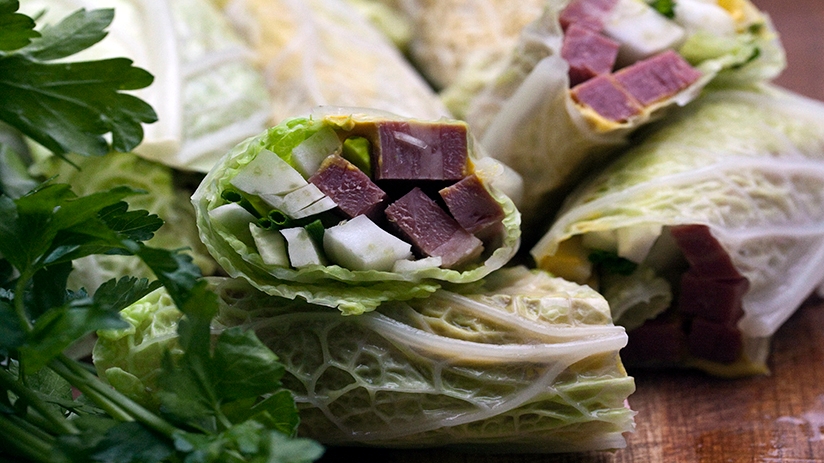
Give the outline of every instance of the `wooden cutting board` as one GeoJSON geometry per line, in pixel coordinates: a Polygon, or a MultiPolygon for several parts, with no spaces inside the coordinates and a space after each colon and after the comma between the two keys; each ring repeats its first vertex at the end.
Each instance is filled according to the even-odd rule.
{"type": "MultiPolygon", "coordinates": [[[[454,463],[553,463],[702,462],[824,462],[824,300],[814,299],[805,304],[778,332],[773,341],[769,376],[732,380],[716,379],[697,372],[664,372],[630,371],[636,380],[637,390],[629,399],[631,407],[637,411],[635,432],[629,435],[627,448],[611,453],[548,455],[504,455],[468,454],[437,450],[328,449],[323,462],[347,461],[393,463],[433,462],[454,463]]],[[[777,83],[810,97],[824,100],[824,0],[753,0],[756,5],[769,13],[787,50],[788,68],[778,79],[777,83]]]]}

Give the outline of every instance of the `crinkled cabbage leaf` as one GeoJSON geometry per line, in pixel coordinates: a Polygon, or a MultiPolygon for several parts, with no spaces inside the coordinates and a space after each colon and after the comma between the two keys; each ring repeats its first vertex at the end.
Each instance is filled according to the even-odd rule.
{"type": "Polygon", "coordinates": [[[457,83],[478,90],[487,82],[493,79],[516,45],[522,29],[539,17],[544,8],[545,0],[523,0],[516,2],[508,0],[483,0],[468,2],[461,0],[420,0],[411,2],[396,2],[395,11],[400,11],[411,24],[411,35],[407,44],[409,57],[433,85],[441,91],[457,83]]]}
{"type": "Polygon", "coordinates": [[[310,108],[320,105],[362,107],[391,112],[402,116],[432,119],[448,115],[447,110],[435,93],[388,38],[345,0],[219,0],[225,14],[254,51],[257,64],[262,70],[272,95],[272,109],[271,120],[277,123],[287,118],[303,115],[310,108]]]}
{"type": "MultiPolygon", "coordinates": [[[[744,337],[744,355],[756,371],[764,371],[769,338],[824,280],[824,124],[824,104],[769,85],[755,89],[709,92],[672,120],[660,124],[607,168],[586,182],[569,196],[556,221],[531,252],[539,266],[580,281],[592,281],[598,267],[587,258],[596,250],[608,252],[639,265],[636,274],[620,277],[614,285],[602,280],[602,290],[613,308],[619,307],[637,321],[656,316],[669,307],[667,283],[677,290],[682,255],[672,243],[669,230],[677,225],[698,224],[706,226],[750,284],[742,300],[744,313],[736,325],[744,337]]],[[[726,366],[701,365],[725,375],[726,366]]],[[[621,314],[615,314],[616,323],[623,323],[621,314]]]]}
{"type": "MultiPolygon", "coordinates": [[[[634,389],[634,381],[623,369],[618,353],[627,340],[624,328],[613,326],[605,299],[589,288],[519,266],[494,273],[481,285],[461,293],[439,290],[428,298],[388,303],[374,312],[347,317],[332,309],[265,295],[239,279],[209,279],[221,299],[221,308],[213,326],[214,332],[237,325],[250,329],[277,354],[287,371],[282,383],[293,391],[302,417],[298,433],[331,445],[362,445],[388,447],[465,446],[511,452],[564,452],[624,448],[626,434],[634,429],[634,413],[625,402],[634,389]]],[[[156,292],[123,312],[133,329],[100,333],[94,359],[100,374],[119,389],[136,391],[134,397],[148,400],[163,348],[176,349],[174,308],[168,298],[156,292]]]]}

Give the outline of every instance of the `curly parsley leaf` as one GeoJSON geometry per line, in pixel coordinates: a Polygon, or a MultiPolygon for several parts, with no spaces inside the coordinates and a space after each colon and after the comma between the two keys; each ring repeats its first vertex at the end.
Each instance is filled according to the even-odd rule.
{"type": "Polygon", "coordinates": [[[149,104],[134,96],[123,92],[147,87],[153,80],[153,76],[145,70],[135,67],[130,59],[120,58],[81,62],[49,62],[84,50],[102,39],[113,17],[112,10],[79,10],[53,27],[44,28],[39,34],[31,28],[31,18],[15,12],[19,5],[15,2],[0,0],[0,45],[11,51],[0,55],[0,120],[5,121],[59,156],[72,152],[89,156],[105,155],[111,150],[129,152],[144,138],[142,124],[155,122],[158,117],[149,104]],[[2,27],[2,21],[12,22],[11,27],[2,27]]]}

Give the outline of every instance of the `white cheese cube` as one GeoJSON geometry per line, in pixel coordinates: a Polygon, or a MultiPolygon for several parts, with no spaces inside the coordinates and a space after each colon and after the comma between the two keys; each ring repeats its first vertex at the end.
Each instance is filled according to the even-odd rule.
{"type": "Polygon", "coordinates": [[[256,217],[237,203],[227,203],[207,212],[212,223],[218,225],[218,228],[226,231],[247,245],[250,246],[254,245],[254,240],[249,230],[249,225],[256,222],[256,217]]]}
{"type": "Polygon", "coordinates": [[[304,177],[308,178],[318,170],[323,160],[328,156],[334,154],[338,154],[342,152],[342,143],[335,132],[331,127],[325,127],[320,130],[306,139],[292,150],[292,161],[298,170],[304,177]]]}
{"type": "Polygon", "coordinates": [[[230,182],[233,186],[246,193],[255,195],[268,194],[285,194],[303,186],[308,183],[301,174],[275,153],[264,148],[254,159],[240,169],[238,173],[230,182]]]}
{"type": "Polygon", "coordinates": [[[411,258],[412,254],[410,244],[403,241],[382,229],[363,214],[343,223],[327,229],[324,235],[323,244],[326,253],[330,260],[346,268],[354,270],[370,270],[391,271],[396,261],[411,258]]]}
{"type": "Polygon", "coordinates": [[[685,33],[684,29],[658,12],[641,0],[619,0],[614,8],[604,23],[603,33],[621,44],[619,49],[618,64],[624,66],[654,55],[671,48],[677,48],[685,38],[685,33]]]}
{"type": "Polygon", "coordinates": [[[289,260],[292,267],[297,268],[301,268],[312,265],[325,265],[325,260],[314,242],[307,231],[301,227],[295,227],[280,230],[280,232],[286,240],[289,260]]]}
{"type": "Polygon", "coordinates": [[[268,230],[254,224],[249,224],[249,229],[259,254],[266,265],[272,265],[284,267],[288,267],[290,263],[287,251],[286,239],[276,230],[268,230]]]}

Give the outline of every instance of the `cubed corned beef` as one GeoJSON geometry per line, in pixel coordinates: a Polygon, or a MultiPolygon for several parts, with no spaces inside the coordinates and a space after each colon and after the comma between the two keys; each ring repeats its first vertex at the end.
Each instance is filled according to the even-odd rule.
{"type": "Polygon", "coordinates": [[[630,364],[650,364],[675,363],[682,359],[686,352],[687,336],[683,329],[681,320],[673,317],[661,317],[648,321],[630,332],[627,346],[621,351],[621,357],[630,364]]]}
{"type": "Polygon", "coordinates": [[[478,176],[473,174],[448,187],[441,189],[439,193],[453,217],[467,232],[475,234],[494,224],[502,222],[505,214],[502,207],[491,195],[478,176]]]}
{"type": "Polygon", "coordinates": [[[692,321],[687,341],[688,349],[693,356],[721,363],[731,363],[738,359],[743,345],[743,341],[741,333],[736,327],[714,322],[696,316],[692,321]]]}
{"type": "Polygon", "coordinates": [[[570,86],[574,86],[598,75],[610,73],[614,67],[620,46],[619,43],[605,36],[580,25],[573,24],[565,31],[561,53],[562,57],[569,65],[570,86]]]}
{"type": "Polygon", "coordinates": [[[603,27],[604,22],[619,0],[573,0],[564,9],[559,16],[561,26],[565,31],[571,24],[577,24],[588,28],[594,31],[600,31],[603,27]]]}
{"type": "Polygon", "coordinates": [[[682,275],[679,293],[678,306],[681,312],[689,315],[701,317],[710,321],[730,325],[734,325],[744,314],[742,306],[742,299],[749,287],[749,283],[746,278],[724,279],[707,278],[694,270],[689,270],[682,275]]]}
{"type": "Polygon", "coordinates": [[[335,202],[343,213],[350,218],[360,215],[366,215],[373,219],[380,217],[387,198],[386,194],[364,173],[353,164],[342,157],[337,155],[332,155],[325,158],[317,172],[310,177],[309,181],[335,202]]]}
{"type": "Polygon", "coordinates": [[[579,104],[590,108],[604,118],[617,122],[624,122],[641,113],[643,109],[639,103],[615,80],[611,74],[594,77],[576,86],[571,89],[571,97],[579,104]]]}
{"type": "Polygon", "coordinates": [[[673,50],[668,50],[652,57],[637,62],[614,73],[616,79],[626,90],[630,94],[643,105],[647,106],[670,97],[687,88],[701,77],[701,72],[692,67],[686,60],[673,50]]]}
{"type": "Polygon", "coordinates": [[[377,143],[374,143],[372,154],[373,175],[376,180],[459,180],[468,174],[469,166],[467,128],[464,123],[384,121],[377,124],[377,143]]]}
{"type": "Polygon", "coordinates": [[[705,278],[723,279],[738,279],[742,276],[732,262],[731,258],[714,236],[713,237],[708,226],[699,224],[691,224],[670,227],[670,233],[689,264],[692,271],[705,278]]]}
{"type": "Polygon", "coordinates": [[[388,206],[385,211],[386,216],[390,223],[397,227],[403,238],[412,244],[417,252],[425,256],[437,256],[442,258],[442,268],[455,268],[469,262],[479,256],[483,249],[481,241],[462,227],[419,188],[415,188],[408,193],[388,206]]]}
{"type": "Polygon", "coordinates": [[[693,316],[688,337],[688,347],[690,354],[696,357],[722,363],[733,363],[740,354],[743,343],[741,333],[736,324],[744,314],[742,302],[750,284],[735,267],[729,255],[713,235],[707,225],[696,224],[673,226],[670,233],[690,266],[689,270],[682,275],[679,300],[679,310],[683,313],[693,316]]]}

